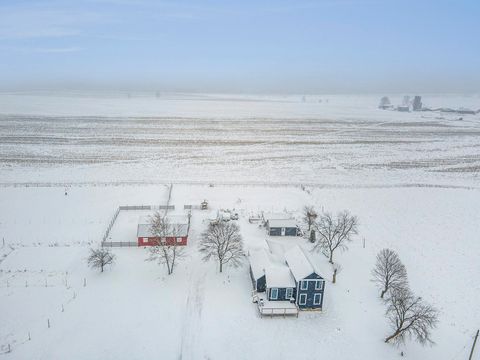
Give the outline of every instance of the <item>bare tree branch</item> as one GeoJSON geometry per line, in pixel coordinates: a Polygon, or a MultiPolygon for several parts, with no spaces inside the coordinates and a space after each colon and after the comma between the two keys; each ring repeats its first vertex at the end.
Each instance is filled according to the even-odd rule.
{"type": "Polygon", "coordinates": [[[391,289],[403,288],[408,286],[407,273],[405,266],[402,263],[396,252],[390,249],[383,249],[377,254],[375,267],[372,271],[373,279],[381,289],[380,297],[383,298],[387,291],[391,289]]]}
{"type": "Polygon", "coordinates": [[[157,212],[152,216],[150,218],[150,231],[155,237],[155,245],[148,248],[149,254],[147,261],[155,261],[160,265],[166,265],[168,275],[171,275],[177,262],[185,256],[185,248],[182,246],[177,244],[176,241],[170,242],[166,241],[167,237],[171,237],[175,238],[180,234],[180,230],[179,226],[171,224],[164,214],[157,212]]]}
{"type": "Polygon", "coordinates": [[[219,262],[219,270],[221,273],[223,269],[223,265],[229,263],[235,267],[239,266],[244,255],[242,238],[240,234],[239,227],[234,223],[229,223],[221,222],[218,224],[210,224],[207,230],[202,234],[199,247],[199,251],[204,254],[203,259],[204,261],[208,261],[213,257],[219,262]]]}
{"type": "Polygon", "coordinates": [[[329,258],[330,263],[333,264],[333,255],[336,249],[348,249],[347,243],[351,241],[353,235],[358,234],[358,219],[345,210],[345,211],[338,213],[336,217],[329,213],[323,213],[314,224],[318,234],[318,239],[312,250],[320,251],[322,249],[326,251],[329,258]]]}
{"type": "Polygon", "coordinates": [[[428,343],[432,344],[433,342],[430,337],[432,328],[435,328],[438,322],[438,313],[436,309],[423,301],[420,297],[415,297],[408,288],[401,288],[393,289],[389,292],[388,307],[386,311],[386,315],[390,322],[393,333],[385,339],[386,344],[391,341],[397,344],[404,343],[407,338],[414,337],[420,344],[424,345],[428,343]]]}
{"type": "Polygon", "coordinates": [[[315,220],[317,219],[318,215],[317,211],[315,210],[313,206],[305,206],[303,210],[303,219],[304,223],[308,226],[308,230],[310,233],[311,228],[314,224],[315,220]]]}
{"type": "Polygon", "coordinates": [[[98,249],[90,249],[90,254],[87,260],[88,264],[91,268],[95,268],[100,269],[102,273],[106,265],[114,264],[116,258],[114,254],[111,253],[108,249],[104,248],[98,249]]]}

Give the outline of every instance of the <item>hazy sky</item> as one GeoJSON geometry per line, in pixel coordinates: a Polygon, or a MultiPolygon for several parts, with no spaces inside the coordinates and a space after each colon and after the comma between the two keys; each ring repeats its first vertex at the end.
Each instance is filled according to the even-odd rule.
{"type": "Polygon", "coordinates": [[[36,0],[1,0],[0,5],[0,89],[65,88],[152,89],[178,91],[279,92],[295,93],[348,92],[480,92],[480,1],[411,0],[399,1],[324,0],[260,1],[246,0],[228,1],[78,0],[74,1],[36,0]]]}

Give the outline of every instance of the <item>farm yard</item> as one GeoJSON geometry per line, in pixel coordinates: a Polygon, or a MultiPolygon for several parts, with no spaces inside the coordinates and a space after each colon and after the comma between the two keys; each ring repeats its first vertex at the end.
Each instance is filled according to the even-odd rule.
{"type": "MultiPolygon", "coordinates": [[[[480,119],[478,114],[461,118],[451,115],[383,112],[375,108],[379,97],[322,97],[300,102],[295,97],[249,97],[177,96],[173,98],[95,98],[0,95],[0,359],[220,359],[293,358],[378,359],[404,358],[411,359],[466,359],[480,320],[477,301],[480,297],[479,268],[480,190],[478,181],[480,119]],[[280,245],[301,245],[326,281],[322,311],[300,311],[298,316],[261,317],[252,297],[253,291],[247,256],[238,269],[227,265],[221,274],[215,261],[203,262],[198,243],[214,212],[227,208],[239,215],[238,223],[246,254],[270,242],[280,245]],[[173,183],[170,202],[180,214],[185,205],[197,205],[208,199],[209,210],[193,209],[185,257],[178,262],[172,275],[155,262],[147,261],[148,250],[142,247],[109,248],[117,260],[102,273],[87,266],[90,248],[98,248],[117,208],[124,205],[166,205],[173,183]],[[439,310],[439,325],[431,332],[435,345],[423,347],[412,340],[398,347],[383,343],[390,330],[372,273],[377,253],[384,248],[395,249],[406,266],[411,290],[439,310]],[[307,236],[269,236],[261,224],[248,222],[263,213],[291,213],[303,231],[302,210],[307,204],[334,213],[347,209],[359,218],[359,232],[345,251],[335,252],[335,259],[342,267],[333,285],[332,269],[323,253],[313,251],[307,236]]],[[[106,241],[136,242],[138,218],[152,214],[149,210],[120,211],[106,241]]],[[[450,101],[465,107],[478,102],[478,98],[444,96],[431,99],[435,107],[450,101]]]]}
{"type": "MultiPolygon", "coordinates": [[[[303,350],[294,354],[299,358],[310,359],[320,348],[334,358],[392,358],[401,350],[382,343],[389,328],[383,315],[384,309],[370,275],[377,251],[387,246],[396,250],[406,264],[412,286],[416,292],[440,309],[440,325],[433,335],[437,345],[425,348],[413,343],[401,348],[409,359],[453,358],[460,350],[465,353],[479,315],[475,308],[480,288],[464,281],[477,273],[479,251],[476,235],[480,218],[477,209],[480,198],[478,190],[449,189],[304,189],[297,187],[215,186],[174,185],[172,204],[200,203],[206,197],[212,209],[233,208],[240,213],[239,223],[247,250],[260,244],[267,238],[265,229],[248,222],[249,215],[263,209],[270,211],[291,211],[298,217],[304,203],[321,204],[332,212],[346,208],[360,215],[362,233],[338,259],[343,268],[335,285],[330,282],[331,274],[324,274],[327,281],[324,308],[321,313],[300,313],[299,318],[260,318],[251,298],[252,290],[247,261],[239,269],[229,268],[219,275],[216,264],[202,262],[197,250],[199,235],[205,229],[207,212],[193,211],[187,258],[180,262],[174,274],[167,276],[164,268],[145,260],[147,252],[142,248],[113,248],[117,263],[102,274],[87,268],[85,258],[92,243],[85,234],[101,234],[120,198],[125,203],[146,203],[165,199],[167,186],[109,187],[72,187],[67,197],[61,188],[1,188],[1,212],[10,216],[2,219],[1,229],[5,236],[7,249],[14,248],[1,262],[1,309],[22,308],[13,312],[2,310],[1,340],[3,352],[9,343],[14,350],[4,358],[23,359],[34,353],[38,359],[63,358],[75,354],[82,358],[138,358],[160,356],[164,358],[221,358],[228,350],[233,358],[283,356],[292,352],[289,343],[293,339],[303,350]],[[39,210],[29,205],[32,198],[39,204],[48,202],[48,207],[42,211],[46,221],[33,242],[26,232],[13,237],[16,228],[23,228],[37,217],[39,210]],[[49,231],[54,225],[60,234],[67,234],[73,225],[76,236],[50,240],[49,231]],[[84,199],[95,199],[98,205],[93,212],[92,204],[84,199]],[[79,336],[91,345],[86,347],[76,340],[79,336]],[[465,295],[461,297],[446,288],[461,291],[465,295]],[[150,333],[151,341],[138,341],[150,333]],[[276,347],[266,346],[274,340],[276,347]],[[82,228],[84,232],[75,232],[75,228],[82,228]]],[[[327,259],[320,253],[312,256],[323,269],[328,268],[327,259]]],[[[287,237],[276,241],[296,241],[308,247],[307,240],[287,237]]],[[[136,223],[124,217],[122,228],[135,228],[136,223]]]]}

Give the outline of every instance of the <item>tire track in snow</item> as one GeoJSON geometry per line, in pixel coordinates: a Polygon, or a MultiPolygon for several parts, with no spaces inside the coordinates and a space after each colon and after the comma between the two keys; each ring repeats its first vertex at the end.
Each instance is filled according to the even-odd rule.
{"type": "Polygon", "coordinates": [[[181,342],[179,360],[183,360],[198,359],[200,350],[198,335],[201,334],[201,319],[204,297],[204,285],[206,275],[204,271],[200,272],[196,272],[192,270],[189,280],[189,290],[185,306],[185,313],[181,335],[181,342]]]}

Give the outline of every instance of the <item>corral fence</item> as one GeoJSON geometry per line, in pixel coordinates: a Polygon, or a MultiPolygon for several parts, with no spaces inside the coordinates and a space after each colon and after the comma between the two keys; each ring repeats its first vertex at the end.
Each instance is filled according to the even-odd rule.
{"type": "Polygon", "coordinates": [[[201,209],[201,205],[184,205],[184,210],[199,210],[201,209]]]}
{"type": "Polygon", "coordinates": [[[120,242],[104,241],[106,242],[102,242],[102,246],[105,247],[139,247],[138,242],[120,242]]]}
{"type": "Polygon", "coordinates": [[[138,242],[122,242],[106,241],[109,237],[112,228],[119,215],[120,211],[153,210],[163,210],[167,211],[171,210],[175,210],[175,205],[165,205],[122,205],[117,208],[108,225],[102,239],[101,247],[127,247],[138,246],[138,242]]]}

